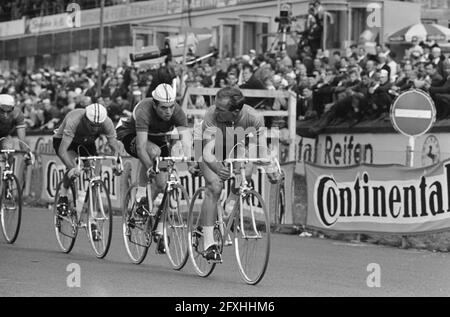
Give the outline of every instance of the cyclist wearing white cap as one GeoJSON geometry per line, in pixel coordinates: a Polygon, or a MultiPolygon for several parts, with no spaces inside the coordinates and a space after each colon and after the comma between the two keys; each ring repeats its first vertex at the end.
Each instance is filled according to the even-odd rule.
{"type": "MultiPolygon", "coordinates": [[[[118,139],[122,142],[127,153],[133,157],[138,158],[145,169],[148,173],[139,173],[139,184],[145,184],[152,171],[153,161],[159,157],[166,157],[171,156],[171,149],[173,144],[179,139],[182,143],[184,155],[189,155],[191,147],[190,131],[188,129],[187,117],[182,109],[176,102],[176,96],[175,92],[171,86],[167,84],[160,84],[152,93],[152,98],[146,98],[136,105],[132,115],[128,120],[122,120],[117,127],[117,131],[118,139]],[[176,127],[177,133],[172,135],[176,127]]],[[[152,191],[152,195],[151,199],[154,200],[159,194],[163,192],[167,176],[165,172],[155,176],[155,187],[152,191]]],[[[163,239],[158,239],[159,243],[158,249],[159,253],[164,254],[163,239]]],[[[162,234],[162,223],[156,230],[162,234]]],[[[189,165],[192,173],[194,168],[193,165],[189,165]]]]}
{"type": "Polygon", "coordinates": [[[116,156],[120,154],[120,147],[116,137],[116,132],[112,120],[108,117],[106,108],[100,104],[96,103],[90,105],[84,109],[76,109],[67,114],[65,118],[53,138],[53,146],[57,155],[65,165],[67,169],[63,179],[64,183],[61,193],[61,197],[58,203],[58,210],[62,210],[68,204],[67,191],[70,185],[70,178],[77,177],[80,173],[76,164],[75,159],[78,155],[85,156],[98,156],[95,142],[99,136],[105,135],[116,156]]]}
{"type": "MultiPolygon", "coordinates": [[[[15,99],[11,95],[5,94],[0,94],[0,139],[2,139],[0,145],[0,149],[13,149],[14,145],[11,136],[15,132],[17,135],[18,139],[22,141],[20,145],[21,150],[28,151],[26,145],[27,143],[25,139],[26,137],[26,133],[25,129],[26,127],[23,112],[17,107],[15,107],[15,99]]],[[[25,156],[27,166],[32,163],[32,153],[25,156]]]]}

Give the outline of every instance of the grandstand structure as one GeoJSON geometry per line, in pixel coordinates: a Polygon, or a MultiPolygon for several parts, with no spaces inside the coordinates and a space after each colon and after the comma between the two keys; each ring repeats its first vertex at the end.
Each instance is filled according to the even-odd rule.
{"type": "MultiPolygon", "coordinates": [[[[181,34],[186,27],[199,28],[207,27],[211,30],[212,42],[222,56],[239,56],[247,53],[253,48],[258,53],[265,52],[277,36],[266,36],[278,32],[278,23],[274,20],[278,15],[279,1],[275,0],[149,0],[145,1],[127,0],[108,0],[104,12],[104,62],[112,66],[118,66],[128,59],[129,54],[137,52],[148,46],[162,46],[166,37],[181,34]]],[[[94,0],[75,0],[81,11],[66,12],[68,1],[64,0],[54,1],[41,0],[41,5],[29,8],[21,4],[29,1],[3,0],[0,11],[0,65],[3,70],[13,69],[30,70],[46,67],[60,68],[67,65],[83,67],[89,66],[96,67],[98,58],[100,9],[97,7],[100,1],[94,0]]],[[[368,27],[364,24],[370,13],[367,9],[368,4],[378,3],[381,15],[380,24],[374,27],[380,41],[393,32],[406,25],[420,21],[420,3],[380,0],[375,1],[337,0],[324,0],[321,5],[329,13],[324,26],[324,45],[330,49],[342,49],[357,41],[359,36],[368,27]]],[[[299,17],[292,27],[292,31],[301,31],[306,20],[301,18],[308,10],[309,0],[291,0],[293,13],[299,17]]]]}

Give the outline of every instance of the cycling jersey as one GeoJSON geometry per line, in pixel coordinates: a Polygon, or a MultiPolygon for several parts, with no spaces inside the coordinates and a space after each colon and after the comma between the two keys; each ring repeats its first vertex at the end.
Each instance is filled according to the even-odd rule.
{"type": "Polygon", "coordinates": [[[14,131],[14,130],[22,128],[26,128],[24,116],[22,112],[19,108],[15,107],[13,111],[9,114],[7,118],[0,116],[0,138],[5,137],[11,135],[14,131]]]}
{"type": "Polygon", "coordinates": [[[218,155],[217,151],[215,151],[216,159],[221,160],[229,158],[230,153],[227,153],[238,143],[244,141],[245,135],[250,132],[257,133],[260,129],[265,127],[264,118],[253,108],[247,105],[244,105],[236,120],[232,126],[228,126],[224,123],[216,121],[215,106],[211,106],[206,113],[202,125],[203,136],[207,142],[210,134],[214,134],[216,145],[215,149],[217,150],[220,145],[219,142],[223,142],[222,145],[223,156],[218,155]],[[217,134],[217,129],[221,130],[221,137],[219,140],[217,134]]]}
{"type": "Polygon", "coordinates": [[[54,136],[55,139],[69,138],[74,144],[94,144],[97,138],[101,135],[105,135],[109,141],[116,139],[116,132],[112,121],[109,117],[97,127],[91,125],[88,120],[82,120],[85,115],[85,109],[75,109],[66,115],[61,125],[54,136]]]}
{"type": "Polygon", "coordinates": [[[118,139],[122,140],[127,136],[132,135],[136,135],[137,132],[145,132],[154,137],[158,137],[157,134],[166,134],[178,127],[187,127],[187,118],[181,107],[177,104],[175,104],[175,108],[171,119],[167,121],[162,120],[157,114],[154,109],[155,104],[152,98],[145,99],[136,106],[130,119],[121,121],[117,128],[118,139]]]}

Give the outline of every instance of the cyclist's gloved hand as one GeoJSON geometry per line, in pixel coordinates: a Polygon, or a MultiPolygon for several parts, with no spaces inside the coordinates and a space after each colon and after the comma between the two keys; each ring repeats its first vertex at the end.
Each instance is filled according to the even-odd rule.
{"type": "Polygon", "coordinates": [[[201,176],[201,170],[198,163],[196,164],[192,164],[194,165],[189,166],[188,170],[191,175],[195,177],[196,176],[201,176]]]}
{"type": "Polygon", "coordinates": [[[123,167],[122,158],[118,155],[116,160],[116,164],[113,168],[113,173],[117,176],[121,176],[123,172],[123,167]]]}
{"type": "Polygon", "coordinates": [[[153,179],[156,175],[156,173],[153,167],[151,167],[151,168],[147,170],[146,174],[148,179],[153,179]]]}
{"type": "Polygon", "coordinates": [[[271,164],[266,170],[269,181],[272,184],[277,184],[281,182],[283,178],[283,174],[282,176],[283,171],[281,171],[274,165],[276,164],[271,164]]]}
{"type": "Polygon", "coordinates": [[[34,165],[35,161],[35,157],[33,153],[32,152],[28,152],[30,153],[25,154],[24,159],[25,159],[25,163],[27,166],[34,165]]]}
{"type": "Polygon", "coordinates": [[[69,179],[76,178],[80,176],[81,172],[78,168],[79,167],[75,167],[71,169],[70,169],[67,175],[68,175],[69,179]]]}
{"type": "Polygon", "coordinates": [[[221,180],[224,181],[228,180],[230,177],[230,172],[228,168],[226,166],[222,165],[218,171],[218,175],[221,180]]]}

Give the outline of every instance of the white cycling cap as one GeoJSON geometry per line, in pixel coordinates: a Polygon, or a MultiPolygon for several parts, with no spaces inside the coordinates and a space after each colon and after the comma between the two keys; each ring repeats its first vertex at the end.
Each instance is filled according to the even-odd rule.
{"type": "Polygon", "coordinates": [[[152,95],[154,99],[160,102],[170,103],[175,102],[176,98],[176,95],[173,89],[170,85],[166,84],[160,84],[152,93],[152,95]]]}
{"type": "Polygon", "coordinates": [[[4,94],[0,94],[0,105],[4,105],[13,107],[15,106],[15,102],[14,97],[10,96],[12,95],[4,94]]]}
{"type": "Polygon", "coordinates": [[[106,108],[102,105],[97,103],[94,103],[86,107],[86,116],[88,120],[95,124],[100,124],[104,122],[107,118],[107,112],[106,108]]]}

